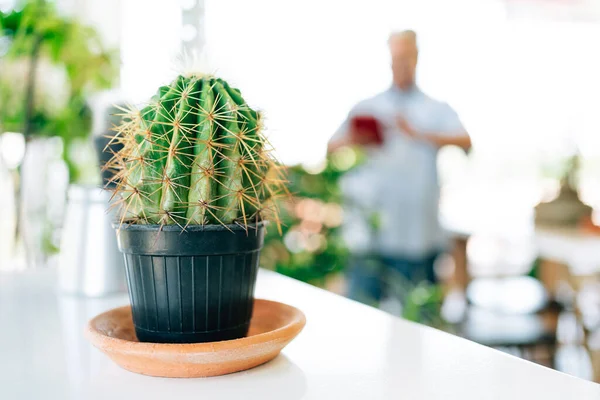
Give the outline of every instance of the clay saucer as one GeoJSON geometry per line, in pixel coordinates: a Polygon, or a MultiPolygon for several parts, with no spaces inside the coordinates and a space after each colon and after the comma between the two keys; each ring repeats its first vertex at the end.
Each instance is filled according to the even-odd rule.
{"type": "Polygon", "coordinates": [[[305,316],[300,310],[288,305],[272,301],[256,299],[248,335],[244,338],[226,341],[205,343],[179,344],[144,343],[137,340],[134,329],[130,305],[108,311],[97,316],[90,321],[86,329],[86,335],[93,345],[105,353],[120,366],[127,370],[146,375],[165,377],[179,377],[183,378],[217,376],[245,370],[258,366],[275,358],[288,343],[295,338],[305,325],[305,316]]]}

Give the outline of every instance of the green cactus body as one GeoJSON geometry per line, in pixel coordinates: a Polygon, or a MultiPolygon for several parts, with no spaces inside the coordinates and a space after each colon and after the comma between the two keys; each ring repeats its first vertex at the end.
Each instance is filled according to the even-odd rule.
{"type": "Polygon", "coordinates": [[[217,81],[215,85],[217,109],[218,141],[221,146],[219,150],[221,156],[215,164],[215,169],[217,170],[218,192],[218,202],[217,219],[228,221],[235,219],[239,208],[239,198],[242,187],[242,171],[240,167],[240,150],[241,144],[239,139],[240,131],[239,120],[236,110],[235,104],[221,83],[217,81]]]}
{"type": "Polygon", "coordinates": [[[177,81],[176,88],[174,89],[176,100],[172,108],[168,102],[163,111],[168,123],[164,124],[166,147],[161,149],[164,153],[165,161],[161,192],[160,211],[162,222],[166,223],[171,220],[184,224],[186,222],[191,169],[194,157],[194,144],[196,140],[196,131],[197,120],[196,115],[191,111],[198,105],[194,97],[199,93],[197,79],[192,79],[184,81],[177,81]]]}
{"type": "Polygon", "coordinates": [[[265,164],[261,158],[261,152],[264,147],[264,141],[261,135],[259,135],[259,117],[258,113],[247,106],[243,99],[239,90],[231,87],[224,81],[221,81],[236,106],[240,119],[241,131],[240,136],[244,138],[240,146],[241,162],[246,168],[243,169],[243,185],[246,189],[242,204],[248,214],[254,214],[259,212],[259,205],[254,199],[263,197],[262,182],[261,177],[265,177],[267,172],[264,168],[265,164]]]}
{"type": "Polygon", "coordinates": [[[123,184],[117,188],[123,199],[123,221],[147,224],[176,224],[183,227],[190,224],[214,224],[247,223],[262,219],[261,211],[265,208],[263,203],[275,193],[284,192],[283,180],[269,181],[269,171],[277,167],[265,150],[265,139],[260,131],[260,118],[258,113],[247,105],[240,92],[221,79],[208,76],[192,76],[188,77],[180,76],[169,85],[160,88],[150,104],[131,118],[134,122],[120,127],[121,136],[126,146],[112,161],[122,170],[123,184]]]}
{"type": "Polygon", "coordinates": [[[194,160],[192,167],[189,197],[189,206],[187,212],[187,217],[191,224],[202,224],[216,221],[216,216],[211,208],[210,201],[215,195],[217,186],[215,179],[215,174],[214,161],[217,154],[211,143],[216,140],[216,124],[214,120],[215,101],[211,82],[206,81],[202,85],[198,105],[198,109],[196,114],[198,135],[194,147],[194,160]]]}
{"type": "Polygon", "coordinates": [[[153,132],[156,128],[154,122],[157,118],[156,111],[156,104],[145,108],[141,111],[139,128],[136,133],[135,140],[137,146],[134,147],[134,157],[131,158],[127,166],[132,169],[130,173],[129,182],[132,189],[132,193],[131,210],[135,213],[136,217],[146,219],[155,223],[159,221],[159,206],[161,195],[161,188],[162,174],[164,162],[159,146],[164,146],[163,141],[158,139],[157,134],[153,132]]]}

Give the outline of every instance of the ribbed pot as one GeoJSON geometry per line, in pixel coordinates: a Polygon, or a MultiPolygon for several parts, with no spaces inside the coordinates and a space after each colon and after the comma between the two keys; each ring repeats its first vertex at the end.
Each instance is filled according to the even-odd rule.
{"type": "Polygon", "coordinates": [[[119,249],[124,253],[129,294],[132,306],[133,320],[138,340],[145,342],[170,343],[190,343],[229,340],[243,337],[247,334],[254,302],[254,290],[259,262],[259,257],[264,238],[264,222],[246,227],[227,225],[188,226],[183,231],[177,226],[139,225],[121,225],[117,230],[119,249]]]}

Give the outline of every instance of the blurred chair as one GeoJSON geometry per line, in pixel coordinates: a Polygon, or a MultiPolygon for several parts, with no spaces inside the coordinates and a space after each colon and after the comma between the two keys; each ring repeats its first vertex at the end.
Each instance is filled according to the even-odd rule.
{"type": "Polygon", "coordinates": [[[467,305],[461,319],[454,320],[458,334],[468,339],[550,367],[554,366],[554,358],[557,342],[557,321],[561,307],[553,301],[541,282],[537,279],[538,269],[535,245],[529,235],[507,235],[484,233],[471,235],[455,242],[455,250],[453,254],[456,263],[454,285],[464,289],[465,295],[463,302],[467,305]]]}
{"type": "Polygon", "coordinates": [[[465,338],[550,367],[554,367],[554,356],[557,344],[557,322],[561,307],[556,303],[550,300],[540,281],[528,276],[498,278],[481,278],[473,280],[467,290],[467,296],[468,306],[465,318],[459,325],[459,333],[465,338]]]}

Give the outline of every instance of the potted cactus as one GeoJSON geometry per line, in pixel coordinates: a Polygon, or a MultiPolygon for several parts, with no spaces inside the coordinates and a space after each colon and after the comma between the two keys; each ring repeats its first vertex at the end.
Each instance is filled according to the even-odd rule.
{"type": "Polygon", "coordinates": [[[124,146],[106,167],[117,170],[114,203],[120,208],[120,221],[116,224],[119,247],[124,254],[134,324],[139,341],[170,343],[186,343],[228,340],[242,337],[247,334],[253,307],[253,295],[266,221],[270,219],[277,221],[276,198],[286,193],[282,171],[275,162],[261,130],[261,115],[247,105],[240,92],[221,79],[210,76],[193,74],[188,76],[178,76],[170,85],[161,87],[146,107],[127,111],[116,137],[124,146]]]}

